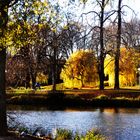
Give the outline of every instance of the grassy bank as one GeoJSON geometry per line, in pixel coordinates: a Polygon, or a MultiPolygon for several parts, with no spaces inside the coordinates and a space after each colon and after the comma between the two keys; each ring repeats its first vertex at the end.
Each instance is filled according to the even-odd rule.
{"type": "Polygon", "coordinates": [[[38,104],[50,105],[58,107],[65,107],[84,106],[103,107],[140,107],[140,91],[132,89],[133,90],[124,89],[116,90],[108,89],[104,90],[90,89],[75,89],[71,90],[60,90],[55,92],[55,93],[51,91],[46,91],[46,90],[42,93],[39,89],[36,93],[36,90],[35,93],[30,92],[18,93],[7,93],[7,103],[12,104],[23,104],[40,105],[38,104]]]}

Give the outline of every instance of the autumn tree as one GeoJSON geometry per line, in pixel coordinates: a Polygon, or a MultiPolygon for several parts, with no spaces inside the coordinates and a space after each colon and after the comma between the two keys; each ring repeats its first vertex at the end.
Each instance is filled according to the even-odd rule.
{"type": "MultiPolygon", "coordinates": [[[[135,49],[131,48],[127,48],[127,49],[124,47],[120,49],[120,54],[119,65],[120,63],[119,70],[119,76],[120,86],[132,86],[136,84],[137,64],[138,66],[139,57],[139,53],[137,53],[135,49]]],[[[114,66],[115,68],[114,64],[114,60],[115,61],[113,56],[109,56],[109,54],[105,60],[105,74],[108,74],[109,76],[109,84],[110,86],[114,86],[115,82],[114,84],[114,66]]]]}
{"type": "Polygon", "coordinates": [[[45,14],[49,13],[49,10],[51,10],[48,1],[36,1],[20,0],[20,2],[15,5],[11,10],[10,13],[10,17],[12,18],[11,22],[12,22],[14,26],[13,29],[13,39],[15,50],[17,49],[17,53],[18,57],[22,58],[25,63],[27,69],[26,72],[26,80],[25,80],[27,87],[30,87],[29,82],[30,84],[30,79],[31,81],[33,90],[35,88],[36,78],[39,67],[39,56],[40,44],[42,43],[40,38],[39,37],[39,33],[41,29],[43,24],[45,23],[47,18],[45,14]]]}
{"type": "Polygon", "coordinates": [[[122,23],[122,43],[126,46],[132,48],[138,49],[140,44],[139,35],[140,37],[140,31],[139,27],[140,25],[140,21],[136,18],[132,19],[131,21],[122,23]]]}
{"type": "Polygon", "coordinates": [[[97,60],[96,60],[94,52],[90,51],[79,50],[71,55],[67,61],[61,73],[61,77],[63,80],[65,85],[69,87],[70,87],[70,83],[72,83],[71,87],[74,87],[75,85],[79,87],[78,85],[78,83],[81,87],[84,87],[86,83],[87,85],[93,82],[96,86],[98,80],[97,67],[97,60]],[[80,84],[79,83],[78,80],[79,82],[80,80],[80,84]]]}
{"type": "MultiPolygon", "coordinates": [[[[7,87],[11,86],[9,87],[14,87],[16,88],[20,86],[25,86],[26,88],[30,88],[30,83],[31,79],[28,71],[28,66],[26,61],[27,60],[22,57],[22,56],[17,54],[13,55],[7,54],[6,71],[6,85],[7,87]]],[[[48,69],[46,59],[44,63],[40,62],[36,68],[34,65],[34,69],[35,67],[37,72],[36,77],[36,82],[39,82],[41,84],[46,84],[48,80],[48,74],[46,72],[47,67],[48,69]]]]}
{"type": "MultiPolygon", "coordinates": [[[[27,85],[27,82],[24,81],[26,81],[27,67],[25,64],[24,59],[22,59],[22,58],[15,55],[16,56],[13,56],[7,55],[6,70],[6,84],[7,88],[9,86],[16,87],[20,85],[25,85],[25,82],[27,85]]],[[[28,84],[29,86],[29,83],[28,84]]]]}
{"type": "Polygon", "coordinates": [[[68,59],[70,55],[74,52],[75,49],[79,49],[81,45],[81,25],[79,23],[72,21],[69,22],[65,24],[67,25],[64,25],[64,27],[62,27],[61,32],[60,42],[60,46],[64,56],[64,58],[68,59]]]}

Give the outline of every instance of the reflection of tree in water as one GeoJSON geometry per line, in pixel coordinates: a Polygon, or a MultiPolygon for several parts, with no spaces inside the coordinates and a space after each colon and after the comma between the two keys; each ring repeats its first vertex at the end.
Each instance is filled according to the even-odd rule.
{"type": "Polygon", "coordinates": [[[103,112],[114,113],[119,113],[119,109],[117,108],[100,108],[100,112],[103,113],[103,112]]]}
{"type": "Polygon", "coordinates": [[[118,139],[120,140],[122,137],[123,133],[123,129],[125,126],[120,114],[119,113],[119,109],[117,108],[103,108],[99,109],[98,119],[99,117],[97,124],[100,127],[101,131],[101,132],[112,140],[118,140],[118,139]]]}
{"type": "Polygon", "coordinates": [[[136,113],[136,114],[140,113],[140,109],[138,108],[132,109],[134,108],[100,108],[99,111],[100,109],[100,113],[111,113],[111,114],[115,113],[113,114],[118,113],[128,113],[126,114],[131,113],[129,114],[133,113],[132,114],[136,113]]]}
{"type": "Polygon", "coordinates": [[[140,109],[138,108],[133,109],[127,108],[120,108],[119,111],[119,113],[128,113],[126,114],[131,113],[129,114],[133,113],[132,114],[136,113],[140,113],[140,109]]]}

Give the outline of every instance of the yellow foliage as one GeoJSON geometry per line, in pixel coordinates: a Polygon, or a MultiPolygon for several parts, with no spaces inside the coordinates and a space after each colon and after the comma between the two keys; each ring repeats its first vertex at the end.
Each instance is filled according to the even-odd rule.
{"type": "Polygon", "coordinates": [[[89,85],[91,82],[94,83],[95,86],[98,80],[97,68],[97,64],[95,56],[93,52],[91,51],[79,50],[71,55],[67,61],[63,69],[62,68],[61,77],[62,78],[64,82],[64,86],[71,88],[74,87],[79,88],[86,85],[89,85]]]}
{"type": "MultiPolygon", "coordinates": [[[[134,49],[131,49],[121,48],[120,55],[120,59],[119,64],[120,62],[119,78],[120,82],[120,86],[131,86],[135,84],[136,82],[136,78],[137,62],[138,64],[137,60],[139,60],[135,57],[137,57],[136,53],[134,49]]],[[[113,86],[114,84],[114,58],[108,55],[105,60],[105,75],[109,74],[109,79],[108,81],[110,86],[113,86]]]]}
{"type": "Polygon", "coordinates": [[[47,83],[48,79],[48,76],[47,76],[42,73],[38,73],[37,76],[36,81],[39,83],[47,83]]]}

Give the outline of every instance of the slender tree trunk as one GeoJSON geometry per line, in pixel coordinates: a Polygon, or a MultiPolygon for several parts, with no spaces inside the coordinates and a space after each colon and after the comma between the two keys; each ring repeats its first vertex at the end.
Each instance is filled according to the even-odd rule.
{"type": "Polygon", "coordinates": [[[84,81],[82,76],[81,83],[81,88],[84,87],[84,81]]]}
{"type": "Polygon", "coordinates": [[[27,68],[26,76],[25,85],[26,89],[29,88],[30,88],[30,74],[28,69],[27,68]]]}
{"type": "Polygon", "coordinates": [[[35,72],[31,72],[30,76],[31,74],[32,85],[32,89],[33,89],[37,88],[35,87],[36,81],[36,73],[35,72]]]}
{"type": "Polygon", "coordinates": [[[99,61],[100,59],[99,64],[99,74],[100,86],[100,90],[103,90],[104,88],[104,10],[105,0],[102,0],[101,12],[100,25],[100,56],[99,61]]]}
{"type": "Polygon", "coordinates": [[[54,48],[53,52],[54,50],[53,54],[54,52],[53,57],[52,71],[52,83],[53,87],[52,90],[55,91],[56,91],[56,68],[57,64],[56,60],[57,62],[56,57],[56,46],[54,46],[53,50],[54,48]]]}
{"type": "Polygon", "coordinates": [[[121,24],[122,20],[121,15],[121,6],[122,0],[119,0],[118,3],[118,23],[117,38],[117,46],[115,56],[115,82],[114,89],[119,89],[120,88],[119,85],[119,63],[120,53],[121,39],[121,24]]]}
{"type": "MultiPolygon", "coordinates": [[[[32,89],[35,89],[36,87],[35,86],[36,86],[36,74],[38,74],[36,72],[37,67],[33,66],[35,65],[32,59],[32,60],[33,65],[31,64],[31,59],[30,56],[28,57],[29,74],[30,74],[31,82],[32,82],[32,89]]],[[[29,55],[29,54],[28,54],[29,55]]]]}

